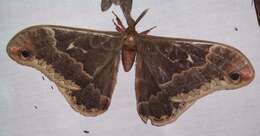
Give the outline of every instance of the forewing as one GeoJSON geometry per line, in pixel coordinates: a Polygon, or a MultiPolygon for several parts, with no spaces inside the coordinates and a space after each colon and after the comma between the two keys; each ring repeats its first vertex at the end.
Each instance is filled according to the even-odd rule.
{"type": "Polygon", "coordinates": [[[136,78],[136,86],[137,108],[139,115],[145,123],[149,118],[152,124],[158,126],[164,125],[174,121],[199,98],[219,89],[217,85],[219,83],[214,80],[223,78],[223,72],[216,63],[224,64],[221,54],[211,53],[211,48],[223,47],[224,45],[217,43],[205,41],[167,38],[148,36],[141,36],[137,48],[136,78]],[[213,58],[212,60],[206,58],[213,58]]]}
{"type": "Polygon", "coordinates": [[[11,46],[26,46],[32,49],[35,57],[33,61],[28,61],[28,65],[41,71],[51,80],[55,82],[59,89],[71,106],[74,109],[83,115],[90,116],[95,116],[105,111],[109,106],[116,81],[116,77],[118,69],[120,46],[119,44],[120,40],[120,34],[111,32],[102,32],[90,30],[73,28],[58,26],[37,26],[28,28],[17,34],[10,42],[8,46],[12,48],[11,46]]]}

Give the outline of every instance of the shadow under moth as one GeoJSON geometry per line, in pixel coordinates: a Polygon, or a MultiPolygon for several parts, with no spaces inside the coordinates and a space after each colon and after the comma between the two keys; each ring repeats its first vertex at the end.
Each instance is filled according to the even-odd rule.
{"type": "Polygon", "coordinates": [[[150,120],[152,125],[159,126],[165,125],[174,121],[186,110],[200,98],[218,90],[226,90],[239,88],[247,85],[253,80],[255,75],[253,67],[245,55],[238,50],[225,44],[208,41],[188,39],[153,36],[146,34],[152,29],[139,33],[136,31],[135,27],[148,10],[146,10],[134,21],[130,16],[126,17],[128,26],[126,29],[116,15],[116,29],[120,32],[112,32],[48,25],[40,25],[27,28],[16,34],[9,42],[7,48],[8,55],[15,61],[20,64],[32,67],[40,71],[56,84],[60,92],[63,94],[67,101],[74,110],[85,116],[96,116],[106,111],[110,105],[112,95],[116,82],[119,61],[121,56],[123,67],[126,72],[130,70],[135,62],[136,69],[135,88],[138,114],[145,123],[150,120]]]}

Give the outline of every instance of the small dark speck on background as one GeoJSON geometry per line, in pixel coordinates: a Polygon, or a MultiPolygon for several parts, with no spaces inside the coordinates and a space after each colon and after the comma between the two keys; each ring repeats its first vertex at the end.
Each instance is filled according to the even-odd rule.
{"type": "Polygon", "coordinates": [[[85,130],[82,132],[89,134],[87,133],[91,133],[89,131],[85,130]]]}
{"type": "Polygon", "coordinates": [[[51,87],[52,91],[54,89],[52,85],[51,87]]]}
{"type": "Polygon", "coordinates": [[[32,106],[36,109],[38,109],[38,107],[36,105],[32,106]]]}
{"type": "Polygon", "coordinates": [[[234,27],[235,31],[238,31],[238,28],[236,27],[234,27]]]}
{"type": "Polygon", "coordinates": [[[42,80],[45,80],[44,76],[42,76],[42,80]]]}

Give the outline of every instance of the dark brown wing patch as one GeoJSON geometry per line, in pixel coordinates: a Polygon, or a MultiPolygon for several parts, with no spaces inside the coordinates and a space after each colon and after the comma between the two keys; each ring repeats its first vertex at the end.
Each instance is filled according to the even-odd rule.
{"type": "Polygon", "coordinates": [[[112,95],[116,82],[117,72],[118,70],[119,56],[116,56],[110,63],[103,68],[101,70],[97,75],[95,75],[93,80],[83,88],[80,90],[74,90],[62,88],[60,88],[60,90],[72,107],[74,109],[83,115],[88,116],[95,116],[100,114],[106,111],[108,108],[110,104],[112,95]]]}
{"type": "Polygon", "coordinates": [[[188,70],[193,67],[197,67],[206,64],[206,56],[209,52],[209,50],[212,45],[208,44],[194,43],[196,45],[194,45],[189,42],[185,42],[178,40],[173,41],[161,40],[157,40],[153,39],[155,40],[143,40],[138,47],[138,52],[140,52],[141,56],[148,67],[149,72],[151,72],[155,79],[158,83],[164,83],[172,78],[173,74],[177,74],[182,72],[188,70]]]}
{"type": "MultiPolygon", "coordinates": [[[[119,40],[110,36],[103,34],[83,33],[72,31],[66,29],[52,28],[55,34],[56,44],[56,49],[67,54],[77,62],[81,64],[84,72],[90,75],[91,79],[86,82],[79,77],[83,74],[73,74],[76,76],[72,81],[78,81],[81,90],[77,91],[71,91],[71,94],[69,94],[69,97],[73,97],[74,102],[73,108],[78,110],[81,114],[86,115],[93,116],[97,115],[106,111],[109,106],[112,95],[116,81],[116,77],[118,69],[119,57],[119,40]]],[[[75,68],[70,70],[75,73],[80,72],[75,70],[75,68]]],[[[62,74],[65,75],[71,72],[66,71],[62,74]]],[[[69,70],[69,68],[64,68],[64,70],[69,70]]],[[[65,62],[60,66],[64,66],[65,62]]]]}
{"type": "Polygon", "coordinates": [[[161,89],[155,81],[152,74],[148,72],[149,70],[143,60],[140,56],[137,56],[136,79],[136,88],[137,110],[139,114],[139,115],[144,122],[147,123],[148,119],[150,119],[152,124],[158,126],[160,126],[165,125],[174,121],[187,109],[195,102],[172,102],[170,97],[171,97],[170,93],[161,89]]]}

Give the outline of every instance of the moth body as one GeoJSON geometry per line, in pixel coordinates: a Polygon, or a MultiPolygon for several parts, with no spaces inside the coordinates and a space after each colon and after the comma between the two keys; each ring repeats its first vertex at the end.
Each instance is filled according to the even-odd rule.
{"type": "Polygon", "coordinates": [[[123,67],[125,72],[126,72],[130,71],[134,63],[136,55],[137,40],[136,39],[137,31],[136,33],[135,29],[129,29],[131,28],[127,29],[126,30],[126,31],[122,33],[126,36],[123,36],[122,41],[123,41],[122,44],[123,45],[122,50],[122,55],[121,53],[123,67]]]}

